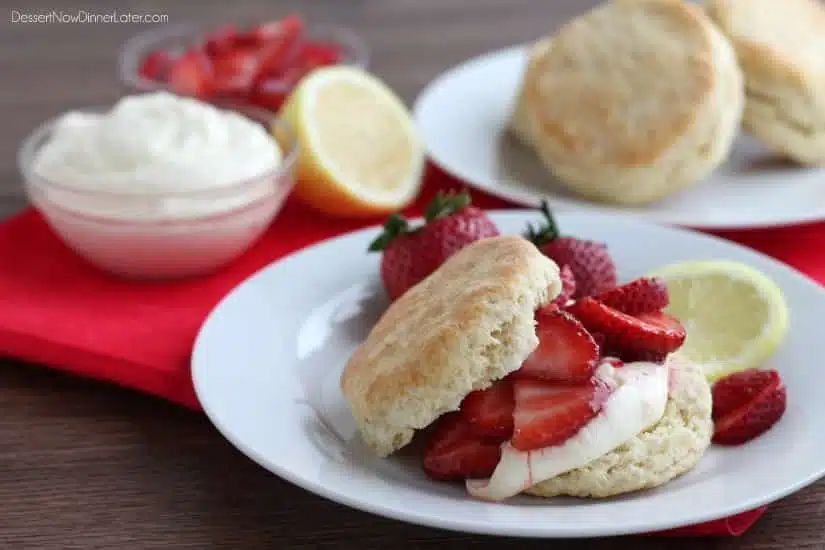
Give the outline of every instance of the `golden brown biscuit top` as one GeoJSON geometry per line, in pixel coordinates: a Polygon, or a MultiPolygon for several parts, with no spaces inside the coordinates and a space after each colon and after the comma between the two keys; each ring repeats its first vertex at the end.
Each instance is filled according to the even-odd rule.
{"type": "Polygon", "coordinates": [[[531,81],[526,84],[529,105],[535,118],[539,141],[546,138],[573,155],[592,158],[595,162],[627,166],[645,165],[655,159],[686,131],[715,85],[710,22],[699,8],[673,0],[619,0],[595,9],[570,22],[554,37],[552,46],[541,58],[534,61],[531,81]]]}
{"type": "MultiPolygon", "coordinates": [[[[400,401],[416,392],[435,400],[432,392],[446,392],[476,370],[486,370],[484,362],[493,359],[505,340],[515,337],[504,330],[527,330],[530,338],[516,334],[534,347],[533,312],[557,293],[560,287],[557,266],[538,251],[532,243],[519,236],[503,236],[479,240],[456,253],[434,273],[393,302],[346,364],[341,380],[342,388],[356,414],[378,413],[382,408],[395,406],[400,401]]],[[[523,354],[509,370],[515,370],[531,348],[518,351],[523,354]]],[[[486,376],[501,366],[490,364],[486,376]]],[[[482,380],[468,380],[467,389],[482,380]]]]}

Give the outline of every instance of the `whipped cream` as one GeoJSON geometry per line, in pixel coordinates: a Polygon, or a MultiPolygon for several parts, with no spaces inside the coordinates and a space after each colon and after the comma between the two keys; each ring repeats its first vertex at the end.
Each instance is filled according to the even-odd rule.
{"type": "Polygon", "coordinates": [[[605,361],[597,369],[596,376],[614,389],[599,414],[572,437],[560,445],[527,452],[516,450],[508,443],[503,445],[501,458],[491,478],[486,480],[467,480],[466,487],[469,494],[480,499],[498,501],[514,496],[534,485],[583,466],[618,447],[657,423],[663,416],[669,395],[668,367],[646,362],[629,363],[617,369],[605,361]]]}
{"type": "Polygon", "coordinates": [[[124,97],[108,113],[70,112],[58,119],[48,140],[35,155],[31,168],[34,175],[59,185],[80,191],[127,192],[138,197],[123,198],[112,195],[99,199],[53,193],[65,207],[90,213],[131,218],[173,217],[176,213],[187,217],[227,210],[254,200],[254,196],[240,192],[236,195],[229,193],[201,200],[163,195],[183,192],[221,190],[262,176],[276,169],[282,160],[282,153],[277,142],[264,127],[238,114],[189,98],[179,97],[165,91],[124,97]]]}
{"type": "Polygon", "coordinates": [[[277,141],[262,126],[236,113],[222,110],[196,100],[163,92],[125,97],[106,113],[69,112],[29,140],[29,147],[36,148],[25,171],[30,199],[65,243],[90,262],[110,272],[137,278],[164,278],[190,276],[211,272],[235,259],[262,235],[279,209],[293,182],[291,170],[278,170],[284,160],[277,141]]]}
{"type": "Polygon", "coordinates": [[[259,125],[239,114],[219,109],[194,99],[179,97],[165,91],[124,97],[106,114],[70,112],[61,117],[54,128],[51,138],[40,150],[32,166],[38,175],[60,184],[80,187],[143,192],[200,190],[235,184],[261,175],[277,167],[281,159],[281,152],[276,141],[259,125]]]}

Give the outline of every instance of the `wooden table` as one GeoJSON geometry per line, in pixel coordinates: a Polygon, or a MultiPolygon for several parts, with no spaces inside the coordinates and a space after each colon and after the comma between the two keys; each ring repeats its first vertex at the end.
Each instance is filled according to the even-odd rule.
{"type": "MultiPolygon", "coordinates": [[[[0,363],[0,548],[13,550],[86,548],[311,549],[489,548],[548,549],[552,543],[479,537],[410,526],[347,509],[292,486],[253,464],[223,440],[204,417],[148,397],[97,383],[70,378],[39,367],[6,361],[0,363]]],[[[409,101],[437,73],[475,54],[539,37],[594,0],[343,0],[276,2],[265,0],[209,0],[195,3],[118,2],[119,11],[167,13],[170,22],[183,22],[195,16],[276,17],[298,6],[312,20],[328,20],[351,26],[367,39],[373,50],[372,68],[409,101]]],[[[138,25],[11,25],[10,8],[4,8],[0,39],[0,150],[0,217],[11,215],[25,205],[15,160],[17,144],[38,122],[74,106],[110,103],[124,92],[115,75],[115,56],[122,41],[142,27],[138,25]]],[[[776,504],[751,532],[740,539],[691,541],[631,537],[585,541],[553,542],[552,549],[706,549],[795,550],[825,548],[825,484],[820,483],[776,504]]],[[[108,2],[43,0],[17,3],[22,12],[86,9],[97,14],[112,8],[108,2]]]]}

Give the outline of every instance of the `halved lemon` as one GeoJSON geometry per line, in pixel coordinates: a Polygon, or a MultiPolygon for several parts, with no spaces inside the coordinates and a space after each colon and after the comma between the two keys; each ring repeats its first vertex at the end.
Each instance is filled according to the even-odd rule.
{"type": "Polygon", "coordinates": [[[412,202],[420,190],[425,154],[421,139],[405,105],[381,80],[365,71],[354,67],[336,66],[317,69],[302,79],[285,103],[281,113],[294,129],[299,146],[297,165],[297,182],[293,192],[297,198],[324,213],[357,217],[383,215],[402,209],[412,202]]]}
{"type": "Polygon", "coordinates": [[[670,303],[665,311],[679,319],[685,328],[687,336],[684,344],[678,353],[703,366],[708,379],[712,381],[732,372],[760,366],[774,353],[786,335],[789,322],[789,311],[784,297],[778,286],[767,275],[741,262],[708,260],[670,264],[654,270],[650,275],[661,278],[669,289],[670,303]]]}

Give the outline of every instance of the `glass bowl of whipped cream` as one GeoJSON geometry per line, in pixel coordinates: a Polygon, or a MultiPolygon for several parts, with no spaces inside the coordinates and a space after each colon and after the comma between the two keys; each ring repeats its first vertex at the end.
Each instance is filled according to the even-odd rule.
{"type": "Polygon", "coordinates": [[[64,243],[99,268],[121,276],[148,279],[185,277],[210,273],[232,262],[257,242],[281,208],[293,185],[298,142],[286,123],[262,112],[258,118],[247,108],[243,114],[165,92],[154,92],[124,97],[112,107],[74,110],[40,125],[24,141],[17,156],[29,199],[64,243]]]}

